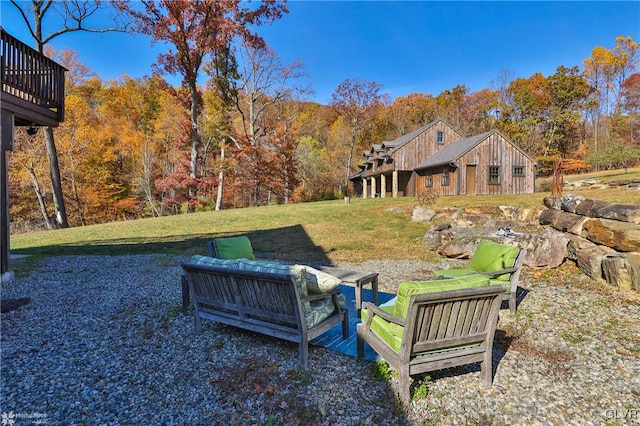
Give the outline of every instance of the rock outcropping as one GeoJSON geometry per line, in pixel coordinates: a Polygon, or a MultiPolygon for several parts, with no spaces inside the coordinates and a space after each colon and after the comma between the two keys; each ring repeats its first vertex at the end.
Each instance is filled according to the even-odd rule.
{"type": "Polygon", "coordinates": [[[617,287],[640,291],[640,206],[632,205],[610,204],[604,201],[592,200],[572,194],[568,194],[560,198],[547,198],[543,201],[547,209],[540,214],[540,224],[549,226],[566,234],[569,238],[567,249],[567,258],[573,260],[582,271],[594,279],[603,280],[617,287]]]}

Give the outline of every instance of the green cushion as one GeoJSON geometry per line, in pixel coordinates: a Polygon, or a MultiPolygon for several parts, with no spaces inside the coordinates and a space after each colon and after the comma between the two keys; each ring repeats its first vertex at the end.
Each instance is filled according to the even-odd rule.
{"type": "MultiPolygon", "coordinates": [[[[451,269],[447,270],[439,270],[433,271],[433,278],[458,278],[467,276],[471,274],[475,274],[477,271],[470,269],[451,269]]],[[[503,286],[507,291],[510,287],[509,281],[498,279],[494,279],[487,276],[489,278],[489,285],[499,285],[503,286]]]]}
{"type": "Polygon", "coordinates": [[[245,258],[251,260],[255,260],[255,256],[249,238],[245,236],[234,237],[218,238],[213,240],[217,257],[225,259],[236,259],[245,258]]]}
{"type": "Polygon", "coordinates": [[[397,300],[394,310],[394,315],[404,318],[406,318],[409,307],[409,303],[411,296],[419,294],[424,294],[463,289],[481,287],[489,285],[489,277],[481,275],[471,275],[454,279],[437,280],[433,280],[421,282],[414,282],[410,281],[402,282],[399,286],[397,294],[397,300]]]}
{"type": "MultiPolygon", "coordinates": [[[[371,330],[381,338],[397,353],[399,353],[401,345],[404,328],[394,323],[390,323],[379,316],[375,316],[372,320],[371,325],[371,330]]],[[[393,315],[394,305],[387,303],[378,306],[383,310],[388,313],[393,315]]],[[[363,322],[366,321],[367,314],[367,310],[364,308],[361,312],[361,318],[363,322]]]]}
{"type": "MultiPolygon", "coordinates": [[[[514,266],[516,258],[520,250],[518,247],[502,245],[488,240],[483,240],[478,245],[471,260],[468,265],[470,269],[483,272],[490,272],[510,268],[514,266]]],[[[509,281],[510,274],[505,274],[492,278],[504,281],[509,281]]]]}

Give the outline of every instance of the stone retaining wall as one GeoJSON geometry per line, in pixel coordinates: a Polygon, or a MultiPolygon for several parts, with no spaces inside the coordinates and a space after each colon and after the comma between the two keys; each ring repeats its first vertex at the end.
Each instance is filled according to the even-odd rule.
{"type": "Polygon", "coordinates": [[[597,200],[592,200],[572,194],[568,194],[560,198],[545,198],[544,203],[547,208],[540,215],[540,224],[549,226],[566,234],[569,238],[567,249],[567,258],[575,262],[582,271],[594,279],[603,280],[612,285],[624,289],[640,292],[640,206],[613,204],[597,200]]]}
{"type": "Polygon", "coordinates": [[[625,189],[640,191],[640,179],[633,179],[613,181],[606,182],[601,180],[593,179],[586,179],[570,182],[565,182],[563,188],[564,191],[575,191],[593,189],[622,188],[627,188],[625,189]]]}

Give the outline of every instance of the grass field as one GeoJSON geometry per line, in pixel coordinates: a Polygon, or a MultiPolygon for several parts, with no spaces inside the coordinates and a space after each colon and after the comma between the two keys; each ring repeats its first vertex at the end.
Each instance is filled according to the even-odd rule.
{"type": "MultiPolygon", "coordinates": [[[[337,261],[354,261],[374,259],[404,259],[431,260],[434,254],[422,249],[421,240],[430,225],[411,221],[412,208],[419,203],[415,197],[404,198],[354,199],[348,205],[341,200],[205,212],[174,216],[111,223],[51,231],[35,232],[11,236],[11,249],[13,254],[52,255],[89,254],[125,254],[148,253],[185,254],[206,254],[206,241],[217,236],[248,234],[256,250],[274,252],[282,259],[314,261],[326,260],[337,261]]],[[[549,192],[508,196],[455,196],[438,198],[432,208],[508,205],[526,207],[539,207],[549,192]]],[[[640,204],[640,193],[625,189],[579,191],[579,195],[615,203],[640,204]]],[[[616,179],[640,178],[640,168],[626,174],[616,173],[616,179]]]]}

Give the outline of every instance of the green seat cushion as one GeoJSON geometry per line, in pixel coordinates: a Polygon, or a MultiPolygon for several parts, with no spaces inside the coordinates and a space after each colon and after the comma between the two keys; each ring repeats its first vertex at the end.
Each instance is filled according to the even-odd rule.
{"type": "MultiPolygon", "coordinates": [[[[373,332],[383,340],[397,353],[399,353],[401,345],[404,327],[389,322],[379,316],[375,316],[372,320],[370,327],[373,332]]],[[[393,315],[394,305],[387,303],[378,306],[383,310],[388,313],[393,315]]],[[[361,318],[363,322],[365,322],[368,314],[367,309],[363,309],[361,312],[361,318]]]]}
{"type": "MultiPolygon", "coordinates": [[[[483,240],[478,245],[471,260],[467,266],[475,271],[488,272],[510,268],[514,266],[516,258],[520,250],[519,247],[502,245],[488,240],[483,240]]],[[[502,281],[508,281],[511,274],[503,274],[493,278],[502,281]]]]}
{"type": "Polygon", "coordinates": [[[423,282],[408,281],[402,282],[399,286],[397,294],[397,300],[394,310],[394,315],[404,318],[407,316],[411,296],[419,294],[425,294],[456,290],[488,286],[489,284],[489,277],[482,275],[471,275],[453,279],[422,281],[423,282]]]}
{"type": "MultiPolygon", "coordinates": [[[[447,270],[439,270],[433,271],[433,277],[438,279],[449,278],[458,278],[467,276],[472,274],[476,274],[478,272],[471,269],[451,269],[447,270]]],[[[509,285],[510,285],[509,281],[494,279],[488,276],[489,280],[489,285],[499,285],[503,286],[506,290],[510,288],[509,285]]]]}
{"type": "Polygon", "coordinates": [[[217,238],[212,241],[217,255],[217,257],[225,259],[236,259],[245,258],[251,260],[255,260],[255,256],[249,238],[245,236],[217,238]]]}
{"type": "Polygon", "coordinates": [[[437,279],[446,278],[457,278],[466,276],[472,274],[477,274],[477,271],[470,269],[466,268],[464,269],[456,269],[434,270],[433,273],[433,278],[437,279]]]}

